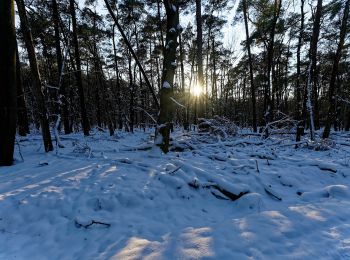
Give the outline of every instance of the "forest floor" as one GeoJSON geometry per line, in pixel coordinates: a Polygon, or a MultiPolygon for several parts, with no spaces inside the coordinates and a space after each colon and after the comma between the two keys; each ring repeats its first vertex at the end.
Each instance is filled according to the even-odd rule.
{"type": "Polygon", "coordinates": [[[65,146],[47,154],[43,151],[41,136],[35,134],[19,139],[16,148],[16,165],[0,168],[0,259],[219,259],[350,259],[350,133],[339,133],[333,136],[335,143],[327,147],[323,144],[303,145],[299,149],[294,148],[292,137],[277,136],[264,140],[257,136],[241,135],[224,140],[196,133],[185,133],[179,130],[174,135],[177,149],[165,155],[152,145],[152,129],[145,132],[138,131],[134,134],[119,133],[110,138],[107,133],[95,132],[92,136],[84,138],[80,133],[61,137],[65,146]],[[24,160],[19,155],[19,146],[24,160]]]}

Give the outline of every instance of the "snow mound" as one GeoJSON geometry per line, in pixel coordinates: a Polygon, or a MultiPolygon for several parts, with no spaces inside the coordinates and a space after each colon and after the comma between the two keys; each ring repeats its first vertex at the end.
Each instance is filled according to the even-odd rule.
{"type": "Polygon", "coordinates": [[[312,191],[302,193],[301,198],[306,201],[311,201],[320,199],[325,198],[335,198],[340,199],[349,198],[349,194],[348,187],[344,185],[331,185],[323,188],[312,191]]]}
{"type": "Polygon", "coordinates": [[[237,210],[241,211],[245,211],[260,212],[264,209],[264,204],[262,196],[258,193],[250,193],[244,195],[240,198],[234,202],[237,210]]]}

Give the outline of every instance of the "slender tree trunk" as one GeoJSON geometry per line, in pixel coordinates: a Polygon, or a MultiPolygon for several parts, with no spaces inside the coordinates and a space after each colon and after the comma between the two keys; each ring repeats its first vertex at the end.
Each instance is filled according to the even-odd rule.
{"type": "Polygon", "coordinates": [[[121,90],[120,85],[119,72],[117,56],[115,40],[115,23],[113,26],[113,36],[112,38],[114,55],[115,69],[116,79],[117,97],[118,116],[118,129],[120,129],[120,131],[123,127],[121,103],[121,90]]]}
{"type": "Polygon", "coordinates": [[[246,39],[246,46],[248,54],[249,71],[250,75],[251,93],[252,106],[253,120],[252,124],[253,126],[253,131],[257,133],[257,120],[256,107],[256,103],[255,88],[253,71],[252,58],[250,46],[250,42],[251,42],[249,35],[248,23],[247,12],[247,4],[246,0],[243,0],[243,11],[245,27],[246,39]]]}
{"type": "Polygon", "coordinates": [[[167,19],[166,44],[164,54],[163,66],[162,83],[162,87],[160,91],[160,110],[158,119],[158,123],[156,137],[156,142],[160,147],[164,153],[168,153],[169,149],[170,135],[170,131],[172,127],[173,113],[173,105],[171,100],[171,96],[173,92],[173,84],[176,66],[176,48],[178,47],[178,43],[177,39],[180,31],[179,20],[179,13],[178,4],[176,0],[164,1],[167,19]]]}
{"type": "MultiPolygon", "coordinates": [[[[55,43],[56,53],[57,64],[58,74],[57,84],[59,88],[59,94],[62,98],[59,97],[59,101],[62,101],[61,113],[61,117],[63,122],[65,134],[69,134],[70,132],[69,120],[68,115],[68,104],[66,94],[65,84],[62,81],[63,67],[62,54],[60,44],[59,22],[59,14],[57,2],[56,0],[52,0],[52,14],[54,26],[55,43]]],[[[69,48],[69,46],[66,47],[69,48]]]]}
{"type": "Polygon", "coordinates": [[[348,107],[348,110],[346,112],[346,120],[347,118],[345,126],[345,131],[349,131],[350,129],[350,110],[348,107]]]}
{"type": "MultiPolygon", "coordinates": [[[[278,18],[279,18],[281,8],[282,0],[275,0],[274,7],[274,13],[273,18],[271,23],[271,27],[269,41],[267,51],[267,93],[267,105],[266,110],[267,108],[266,119],[266,125],[273,120],[274,114],[273,116],[274,110],[274,102],[272,96],[274,95],[273,91],[271,90],[274,90],[272,73],[273,67],[274,52],[275,32],[278,18]],[[272,97],[272,102],[271,103],[271,99],[272,97]]],[[[268,128],[266,128],[266,132],[265,135],[267,138],[268,134],[268,128]]]]}
{"type": "Polygon", "coordinates": [[[209,97],[208,93],[210,92],[208,91],[209,85],[209,62],[210,44],[211,30],[212,29],[208,28],[207,44],[206,55],[206,67],[205,78],[205,82],[206,102],[206,117],[209,114],[208,109],[209,97]]]}
{"type": "Polygon", "coordinates": [[[162,26],[161,11],[161,0],[157,0],[157,8],[158,24],[158,28],[160,35],[160,39],[162,46],[163,50],[165,46],[164,43],[164,39],[162,26]]]}
{"type": "Polygon", "coordinates": [[[94,66],[97,71],[97,79],[99,83],[99,88],[98,88],[101,93],[102,98],[103,102],[101,110],[104,112],[105,117],[105,121],[107,124],[109,131],[111,137],[114,133],[114,129],[111,116],[112,106],[110,100],[107,96],[108,96],[108,91],[105,74],[104,73],[102,64],[101,60],[96,43],[96,41],[94,41],[94,49],[93,47],[94,53],[94,66]]]}
{"type": "Polygon", "coordinates": [[[197,52],[196,54],[198,70],[197,73],[197,79],[198,77],[197,83],[201,89],[203,86],[203,53],[202,55],[203,51],[202,52],[203,46],[202,26],[202,19],[201,4],[201,0],[196,0],[196,16],[197,36],[197,52]]]}
{"type": "Polygon", "coordinates": [[[330,83],[328,96],[329,100],[329,105],[327,118],[322,138],[327,138],[329,137],[331,125],[334,120],[336,112],[335,109],[336,105],[335,100],[335,86],[336,78],[338,74],[338,70],[339,64],[341,57],[342,51],[344,44],[346,36],[347,29],[347,25],[349,14],[349,8],[350,0],[347,0],[345,5],[342,22],[340,31],[340,35],[338,44],[336,52],[334,58],[333,63],[330,83]]]}
{"type": "Polygon", "coordinates": [[[15,23],[14,0],[2,0],[0,3],[0,30],[2,38],[0,42],[0,77],[2,81],[0,85],[0,161],[0,166],[8,166],[13,164],[13,158],[16,128],[17,107],[16,100],[16,40],[15,23]]]}
{"type": "Polygon", "coordinates": [[[33,85],[32,83],[33,93],[38,107],[40,124],[41,125],[44,144],[45,150],[46,152],[54,150],[53,149],[51,137],[49,125],[48,114],[45,102],[45,97],[42,89],[43,87],[39,70],[36,57],[31,31],[30,31],[26,14],[24,2],[23,0],[17,0],[17,7],[19,15],[21,22],[21,27],[23,35],[24,40],[28,54],[30,64],[31,72],[33,79],[33,85]]]}
{"type": "Polygon", "coordinates": [[[77,26],[76,17],[75,6],[75,2],[74,0],[70,0],[70,12],[72,19],[73,38],[73,42],[75,50],[75,54],[76,68],[75,75],[78,87],[78,92],[79,94],[81,115],[82,125],[83,131],[85,136],[88,136],[90,128],[86,110],[84,91],[83,86],[81,70],[81,64],[79,46],[77,34],[77,26]]]}
{"type": "Polygon", "coordinates": [[[301,0],[300,3],[301,20],[300,29],[298,40],[297,51],[297,70],[296,91],[296,120],[298,120],[297,132],[296,137],[296,141],[299,142],[301,138],[301,136],[304,132],[305,123],[304,118],[302,118],[303,114],[302,109],[303,111],[303,106],[301,88],[301,56],[300,58],[301,53],[301,49],[303,44],[304,32],[304,4],[305,0],[301,0]]]}
{"type": "Polygon", "coordinates": [[[317,77],[316,73],[317,57],[317,49],[318,41],[320,30],[320,22],[322,14],[322,0],[318,0],[317,3],[315,18],[313,26],[312,38],[311,38],[309,54],[309,59],[308,78],[306,90],[306,94],[307,98],[306,106],[309,113],[310,127],[310,134],[311,140],[314,140],[315,127],[314,124],[314,110],[312,106],[312,101],[313,93],[312,93],[315,88],[313,88],[313,84],[317,84],[315,83],[317,77]]]}
{"type": "Polygon", "coordinates": [[[132,64],[131,55],[129,55],[128,63],[129,73],[129,79],[130,97],[129,109],[130,121],[130,125],[129,123],[130,130],[133,134],[134,122],[134,86],[132,72],[132,64]]]}
{"type": "MultiPolygon", "coordinates": [[[[183,97],[186,97],[185,78],[184,63],[184,57],[183,44],[182,40],[181,33],[179,33],[179,37],[180,55],[180,60],[181,78],[181,90],[183,97]]],[[[185,111],[183,111],[184,121],[184,128],[185,130],[189,130],[189,123],[187,119],[187,111],[189,108],[189,106],[187,104],[185,111]]]]}
{"type": "Polygon", "coordinates": [[[215,114],[218,115],[219,111],[218,93],[217,82],[216,65],[217,65],[216,54],[215,43],[215,39],[213,36],[212,41],[212,87],[214,95],[214,102],[213,106],[215,109],[215,114]]]}
{"type": "Polygon", "coordinates": [[[21,72],[21,67],[19,57],[18,50],[16,47],[16,76],[17,96],[17,114],[18,122],[17,120],[18,130],[18,134],[22,136],[25,136],[30,133],[29,126],[25,97],[23,88],[23,84],[21,72]]]}
{"type": "Polygon", "coordinates": [[[181,33],[179,33],[179,37],[180,53],[180,61],[181,77],[181,89],[184,94],[185,90],[185,80],[184,63],[184,54],[185,56],[183,49],[183,45],[182,40],[181,33]]]}

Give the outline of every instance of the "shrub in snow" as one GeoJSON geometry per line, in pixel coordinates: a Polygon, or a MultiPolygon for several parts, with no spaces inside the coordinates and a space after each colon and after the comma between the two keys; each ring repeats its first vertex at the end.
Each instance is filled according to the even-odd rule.
{"type": "Polygon", "coordinates": [[[81,154],[91,157],[92,153],[91,147],[87,144],[82,144],[78,142],[73,142],[74,150],[73,148],[73,153],[77,154],[81,154]]]}
{"type": "Polygon", "coordinates": [[[270,134],[289,133],[294,132],[292,131],[297,129],[298,121],[294,119],[288,115],[285,114],[280,111],[277,111],[275,115],[275,121],[270,122],[262,129],[261,130],[262,133],[266,133],[266,131],[270,134]]]}
{"type": "Polygon", "coordinates": [[[207,132],[211,134],[218,135],[224,138],[226,138],[229,136],[233,136],[237,135],[238,131],[238,128],[236,124],[228,119],[224,117],[214,116],[215,117],[211,119],[199,118],[198,121],[198,128],[200,132],[207,132]]]}
{"type": "Polygon", "coordinates": [[[317,151],[324,151],[329,150],[335,147],[336,143],[332,140],[328,139],[322,139],[318,140],[312,141],[307,144],[310,149],[317,151]]]}

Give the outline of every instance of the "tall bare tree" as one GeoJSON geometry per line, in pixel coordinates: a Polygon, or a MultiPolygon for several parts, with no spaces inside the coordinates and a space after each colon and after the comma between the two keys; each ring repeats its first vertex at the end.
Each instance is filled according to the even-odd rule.
{"type": "Polygon", "coordinates": [[[180,32],[181,28],[179,24],[179,13],[178,2],[175,0],[165,0],[164,5],[166,12],[167,20],[166,43],[164,51],[163,69],[162,80],[162,87],[160,91],[160,110],[158,120],[158,124],[156,138],[156,142],[160,147],[164,153],[168,153],[169,149],[170,135],[170,131],[172,126],[173,114],[173,102],[171,99],[173,92],[173,87],[175,71],[177,64],[176,53],[176,49],[178,46],[178,36],[180,32]]]}
{"type": "Polygon", "coordinates": [[[1,34],[0,49],[0,77],[2,81],[0,85],[0,166],[12,165],[13,161],[14,145],[16,129],[16,116],[17,112],[16,101],[16,44],[15,25],[14,2],[13,0],[2,0],[0,3],[0,30],[1,34]]]}
{"type": "Polygon", "coordinates": [[[70,0],[70,11],[72,19],[73,41],[74,46],[75,50],[75,54],[76,68],[75,75],[78,87],[79,96],[80,102],[81,118],[83,131],[85,136],[88,136],[89,134],[90,127],[89,122],[87,115],[86,108],[84,91],[82,78],[81,67],[81,62],[80,55],[78,38],[77,33],[77,22],[75,8],[75,0],[70,0]]]}
{"type": "Polygon", "coordinates": [[[197,36],[197,56],[198,76],[197,74],[198,81],[197,81],[200,88],[203,88],[204,83],[203,80],[204,79],[203,74],[203,38],[202,33],[203,35],[202,27],[202,23],[201,0],[196,0],[196,16],[197,36]]]}
{"type": "Polygon", "coordinates": [[[248,55],[249,70],[251,89],[252,110],[253,115],[253,119],[252,123],[254,132],[257,132],[257,122],[256,103],[255,87],[254,80],[253,69],[252,60],[251,49],[250,44],[251,46],[251,40],[249,34],[247,8],[248,10],[247,4],[247,0],[242,0],[242,7],[244,19],[245,28],[246,40],[246,47],[248,55]]]}
{"type": "MultiPolygon", "coordinates": [[[[298,122],[296,139],[297,143],[299,140],[300,142],[301,136],[304,132],[305,123],[302,117],[303,113],[303,111],[302,113],[303,107],[301,81],[301,49],[303,44],[304,32],[304,4],[305,0],[300,0],[300,11],[301,17],[300,26],[300,30],[298,38],[297,53],[297,69],[296,90],[296,119],[300,122],[298,122]]],[[[304,108],[305,110],[305,105],[304,108]]]]}
{"type": "Polygon", "coordinates": [[[306,107],[309,113],[310,127],[310,136],[311,140],[314,140],[315,130],[315,122],[314,113],[317,109],[312,106],[312,99],[314,96],[314,104],[318,103],[317,102],[317,97],[316,93],[314,93],[317,89],[317,76],[316,72],[317,58],[317,49],[319,36],[320,32],[320,28],[322,12],[322,0],[318,0],[317,3],[316,11],[313,25],[313,29],[310,43],[309,56],[308,78],[305,96],[307,97],[306,107]]]}
{"type": "Polygon", "coordinates": [[[40,73],[39,71],[37,59],[33,42],[32,34],[30,30],[26,13],[24,1],[22,0],[16,0],[18,12],[20,18],[23,37],[28,54],[30,64],[31,74],[33,79],[32,90],[38,107],[39,117],[42,133],[45,151],[47,152],[53,150],[52,142],[51,137],[49,125],[48,113],[45,101],[45,97],[43,91],[43,85],[40,73]]]}
{"type": "MultiPolygon", "coordinates": [[[[60,20],[59,13],[58,5],[56,0],[52,0],[52,15],[54,27],[55,48],[56,50],[57,67],[58,71],[57,84],[59,88],[59,94],[63,97],[60,101],[62,102],[61,111],[62,119],[64,127],[65,134],[70,134],[71,130],[69,123],[68,112],[68,105],[66,93],[66,88],[65,84],[63,84],[62,80],[63,70],[62,72],[63,66],[63,59],[60,45],[60,41],[59,20],[60,20]]],[[[69,48],[69,46],[66,47],[69,48]]]]}
{"type": "Polygon", "coordinates": [[[350,0],[347,0],[344,9],[344,11],[341,25],[340,34],[339,40],[336,52],[334,56],[334,57],[331,76],[328,95],[329,101],[329,105],[327,118],[322,138],[327,138],[329,137],[331,125],[334,120],[335,116],[335,105],[336,107],[335,101],[336,79],[338,75],[338,69],[346,36],[347,30],[347,26],[349,14],[349,8],[350,0]]]}

